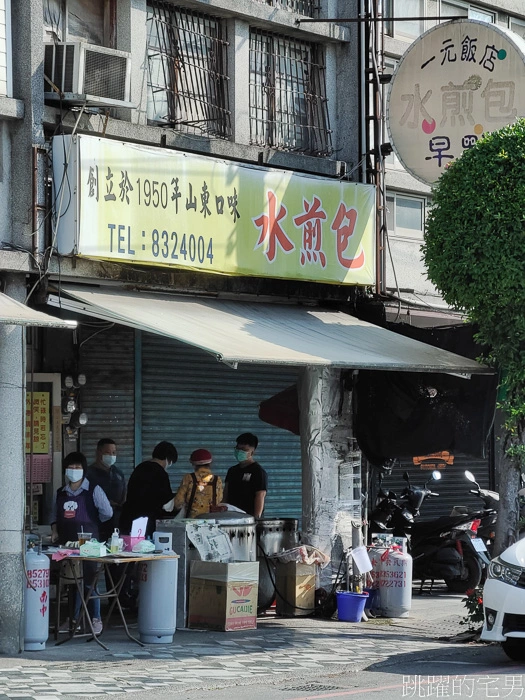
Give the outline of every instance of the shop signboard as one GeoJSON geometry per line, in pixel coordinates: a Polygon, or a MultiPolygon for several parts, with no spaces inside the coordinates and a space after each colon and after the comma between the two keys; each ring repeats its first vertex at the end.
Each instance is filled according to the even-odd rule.
{"type": "Polygon", "coordinates": [[[371,285],[375,279],[375,190],[373,186],[224,161],[213,158],[84,135],[66,136],[53,138],[54,201],[57,207],[57,243],[59,253],[129,264],[176,268],[221,274],[292,279],[341,284],[371,285]]]}
{"type": "Polygon", "coordinates": [[[26,437],[25,441],[26,463],[26,482],[41,483],[47,483],[51,481],[52,473],[52,460],[50,440],[50,393],[41,391],[33,392],[27,391],[26,396],[26,437]]]}
{"type": "Polygon", "coordinates": [[[50,422],[50,396],[49,392],[26,392],[26,453],[39,454],[48,454],[49,450],[50,422]]]}
{"type": "Polygon", "coordinates": [[[484,135],[514,122],[516,118],[525,116],[525,91],[521,88],[525,82],[525,41],[517,35],[496,25],[476,20],[456,20],[438,25],[422,35],[407,50],[397,67],[392,79],[388,97],[387,120],[389,135],[394,151],[405,168],[417,179],[428,184],[436,182],[446,167],[465,150],[472,147],[484,135]]]}
{"type": "Polygon", "coordinates": [[[412,458],[412,461],[415,466],[419,466],[421,470],[441,470],[454,464],[454,455],[447,451],[442,451],[423,456],[416,456],[412,458]]]}

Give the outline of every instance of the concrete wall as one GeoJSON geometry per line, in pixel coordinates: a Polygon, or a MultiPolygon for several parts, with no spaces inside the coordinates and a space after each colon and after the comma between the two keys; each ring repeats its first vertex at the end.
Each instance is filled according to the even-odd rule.
{"type": "Polygon", "coordinates": [[[336,573],[343,550],[347,550],[352,543],[353,522],[360,525],[360,504],[343,501],[340,486],[341,469],[348,464],[352,448],[352,423],[351,396],[344,389],[341,370],[325,367],[306,367],[299,381],[299,397],[301,440],[303,471],[303,542],[314,546],[331,557],[333,567],[322,570],[320,574],[322,586],[330,586],[331,575],[336,573]]]}
{"type": "MultiPolygon", "coordinates": [[[[23,642],[22,625],[24,581],[23,556],[24,509],[25,499],[25,442],[24,438],[25,412],[25,331],[23,326],[0,325],[0,375],[2,379],[0,386],[0,564],[2,568],[2,584],[0,588],[0,653],[16,654],[21,650],[23,642]]],[[[3,280],[5,293],[21,302],[25,301],[25,288],[19,275],[4,275],[3,280]]]]}

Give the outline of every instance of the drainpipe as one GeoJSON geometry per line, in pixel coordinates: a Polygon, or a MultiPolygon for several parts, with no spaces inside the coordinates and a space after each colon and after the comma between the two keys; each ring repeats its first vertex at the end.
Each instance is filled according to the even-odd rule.
{"type": "Polygon", "coordinates": [[[40,167],[39,168],[41,156],[47,157],[47,150],[38,146],[32,146],[32,253],[34,257],[39,264],[42,262],[45,250],[45,232],[44,219],[46,211],[45,198],[45,178],[43,172],[39,179],[40,167]]]}

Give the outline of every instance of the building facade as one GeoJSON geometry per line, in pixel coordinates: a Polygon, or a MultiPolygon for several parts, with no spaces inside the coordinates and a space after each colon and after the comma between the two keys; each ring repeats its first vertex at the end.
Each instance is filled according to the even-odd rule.
{"type": "MultiPolygon", "coordinates": [[[[333,554],[348,546],[361,513],[361,460],[352,435],[352,380],[358,368],[472,370],[475,363],[427,349],[351,317],[359,298],[382,288],[375,263],[375,179],[367,168],[367,45],[363,22],[333,21],[367,17],[365,0],[174,0],[0,0],[0,200],[4,205],[1,219],[0,280],[4,294],[78,324],[77,330],[6,330],[0,337],[0,366],[2,370],[0,464],[0,556],[5,574],[0,595],[0,652],[18,652],[22,644],[24,529],[45,532],[52,517],[53,492],[62,484],[61,456],[81,448],[91,461],[98,438],[111,437],[118,443],[118,463],[128,476],[160,440],[173,440],[181,455],[171,483],[176,488],[192,450],[203,445],[215,453],[215,470],[223,476],[231,464],[235,435],[250,429],[261,437],[260,458],[270,477],[266,516],[299,517],[305,540],[333,554]],[[301,436],[259,420],[259,403],[295,386],[295,410],[301,436]]],[[[399,212],[403,212],[403,187],[398,184],[399,212]]]]}
{"type": "MultiPolygon", "coordinates": [[[[462,315],[448,307],[427,277],[421,251],[426,215],[432,205],[431,187],[412,176],[404,167],[390,147],[384,150],[384,168],[385,242],[383,254],[385,277],[386,316],[389,321],[424,328],[451,327],[462,322],[462,315]]],[[[387,108],[390,79],[408,48],[425,32],[445,21],[458,17],[489,23],[509,31],[523,39],[525,35],[525,6],[516,0],[498,0],[494,2],[467,2],[463,0],[385,0],[378,8],[384,19],[376,46],[378,57],[375,61],[384,77],[379,80],[381,95],[378,131],[381,143],[388,143],[389,139],[387,108]]],[[[422,512],[423,516],[440,514],[444,504],[452,506],[464,497],[465,485],[463,471],[467,467],[492,488],[497,488],[497,475],[495,471],[495,447],[492,437],[487,442],[484,456],[473,457],[465,454],[457,454],[452,465],[443,464],[445,471],[439,490],[443,496],[434,503],[427,503],[422,512]]],[[[409,461],[403,461],[402,468],[407,468],[413,480],[418,478],[418,468],[409,461]]],[[[402,479],[394,474],[388,483],[393,489],[402,488],[402,479]]],[[[425,93],[421,85],[421,96],[424,100],[425,93]]]]}
{"type": "MultiPolygon", "coordinates": [[[[297,173],[332,181],[359,182],[361,150],[358,28],[333,22],[298,21],[358,15],[358,1],[313,3],[309,0],[180,2],[113,0],[2,0],[0,7],[0,107],[1,161],[0,196],[3,206],[0,264],[2,292],[38,308],[68,284],[176,292],[199,296],[316,302],[321,299],[347,303],[353,292],[350,287],[269,276],[212,274],[185,266],[155,266],[84,255],[74,246],[64,255],[60,249],[65,221],[80,202],[66,168],[81,136],[120,147],[140,145],[151,160],[153,174],[144,184],[128,183],[146,206],[169,195],[155,184],[155,148],[186,157],[191,166],[212,169],[220,164],[251,166],[261,172],[297,173]]],[[[61,455],[79,447],[92,459],[96,440],[107,435],[117,440],[120,464],[127,474],[161,439],[172,439],[181,453],[180,470],[171,477],[175,489],[191,450],[203,443],[214,451],[219,474],[231,466],[234,437],[245,429],[260,433],[260,458],[271,474],[267,513],[300,516],[303,512],[301,448],[298,437],[258,420],[258,403],[298,381],[298,368],[284,365],[241,367],[237,373],[195,348],[128,326],[59,310],[55,314],[79,320],[78,331],[29,331],[4,339],[1,348],[3,375],[15,378],[19,393],[25,390],[26,372],[30,411],[29,431],[35,431],[35,405],[45,406],[47,423],[40,427],[41,452],[31,445],[26,459],[22,437],[27,414],[5,396],[3,430],[1,462],[2,502],[0,555],[7,571],[0,609],[2,651],[16,651],[21,647],[20,622],[22,612],[24,524],[34,531],[48,527],[55,488],[62,483],[61,455]]],[[[211,198],[216,214],[236,212],[236,188],[211,198]]],[[[217,249],[201,248],[202,234],[187,242],[188,257],[210,261],[217,249]]],[[[329,459],[344,462],[350,447],[349,430],[329,459]]],[[[338,506],[337,478],[330,488],[329,516],[338,506]]],[[[100,187],[110,194],[109,184],[101,170],[100,187]]],[[[152,250],[162,258],[162,230],[159,249],[152,241],[152,250]]],[[[199,207],[206,204],[199,184],[199,207]]],[[[323,252],[313,244],[307,255],[323,252]]]]}

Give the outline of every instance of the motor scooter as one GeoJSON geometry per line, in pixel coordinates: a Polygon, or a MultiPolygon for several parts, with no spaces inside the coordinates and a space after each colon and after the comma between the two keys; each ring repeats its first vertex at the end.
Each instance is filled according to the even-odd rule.
{"type": "Polygon", "coordinates": [[[399,497],[392,491],[386,493],[380,490],[378,506],[370,513],[371,531],[388,530],[395,536],[401,536],[409,538],[409,550],[413,560],[413,578],[421,581],[421,591],[425,580],[443,579],[451,592],[464,593],[470,588],[475,588],[480,582],[482,574],[481,556],[476,550],[472,542],[475,537],[476,520],[469,515],[445,516],[425,522],[415,523],[414,519],[418,516],[421,506],[426,498],[439,495],[428,488],[429,481],[438,481],[442,475],[436,470],[423,486],[412,486],[407,471],[402,476],[408,484],[399,497]]]}
{"type": "MultiPolygon", "coordinates": [[[[451,515],[469,515],[474,519],[480,520],[477,530],[477,537],[483,541],[490,555],[495,536],[495,532],[499,505],[499,493],[486,489],[481,488],[472,472],[466,470],[464,473],[466,478],[477,487],[469,492],[479,497],[483,502],[483,508],[480,512],[475,508],[464,506],[455,506],[452,510],[451,515]]],[[[484,562],[488,565],[488,561],[484,562]]]]}
{"type": "Polygon", "coordinates": [[[487,578],[483,590],[484,623],[481,635],[481,640],[489,642],[500,642],[503,649],[509,658],[515,661],[525,662],[525,539],[521,539],[492,560],[490,564],[487,578]]]}

